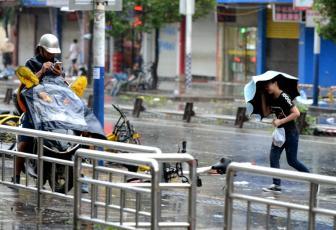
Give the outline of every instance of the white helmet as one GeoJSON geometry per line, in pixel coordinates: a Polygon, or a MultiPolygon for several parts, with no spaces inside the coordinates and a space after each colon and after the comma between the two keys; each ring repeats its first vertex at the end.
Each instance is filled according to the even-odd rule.
{"type": "Polygon", "coordinates": [[[61,51],[59,44],[59,41],[57,37],[55,35],[51,34],[45,34],[43,35],[42,35],[39,42],[37,46],[37,48],[40,47],[44,48],[47,52],[54,54],[58,54],[62,52],[61,51]]]}

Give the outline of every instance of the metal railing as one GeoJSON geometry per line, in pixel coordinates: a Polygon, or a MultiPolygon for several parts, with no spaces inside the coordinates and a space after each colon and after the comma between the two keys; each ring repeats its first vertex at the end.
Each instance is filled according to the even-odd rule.
{"type": "Polygon", "coordinates": [[[74,227],[78,230],[80,221],[99,224],[116,227],[123,229],[134,229],[141,228],[160,229],[161,227],[177,229],[178,228],[195,229],[196,221],[196,190],[197,186],[196,177],[196,161],[190,154],[138,154],[134,157],[129,154],[117,154],[111,155],[105,152],[83,149],[79,149],[75,156],[75,164],[74,168],[76,181],[75,180],[74,221],[74,227]],[[187,220],[183,222],[161,221],[161,191],[170,189],[184,189],[188,190],[188,211],[187,220]],[[160,169],[159,165],[164,162],[185,162],[189,164],[190,183],[163,183],[160,179],[160,169]],[[83,158],[87,158],[96,160],[101,159],[114,163],[122,164],[141,165],[145,165],[150,167],[150,175],[141,173],[135,173],[98,166],[94,162],[92,170],[92,178],[81,178],[82,169],[88,166],[81,163],[83,158]],[[116,174],[123,176],[129,175],[144,179],[149,181],[149,183],[135,183],[113,182],[111,177],[116,174]],[[79,188],[81,183],[87,183],[91,185],[91,200],[81,198],[82,195],[79,188]],[[111,203],[111,189],[120,190],[119,205],[111,203]],[[135,194],[134,208],[126,207],[125,208],[127,193],[131,193],[135,194]],[[142,197],[148,193],[150,212],[141,209],[141,206],[145,206],[146,202],[142,202],[142,197]],[[105,188],[104,201],[97,200],[97,192],[99,186],[105,188]],[[90,214],[83,214],[81,211],[82,203],[87,203],[91,204],[90,214]],[[124,214],[125,213],[134,215],[134,222],[125,221],[124,214]],[[98,178],[98,172],[104,172],[108,174],[106,181],[98,178]],[[105,209],[100,219],[98,216],[98,206],[105,209]],[[150,221],[140,221],[140,216],[150,218],[150,221]],[[114,215],[109,215],[112,210],[116,210],[120,213],[114,215]],[[111,221],[111,216],[115,217],[119,215],[118,221],[111,221]]]}
{"type": "Polygon", "coordinates": [[[287,215],[287,229],[291,229],[291,212],[295,210],[308,212],[308,230],[314,230],[316,226],[316,215],[325,215],[333,218],[334,229],[336,229],[336,213],[335,209],[329,209],[318,207],[317,197],[320,184],[327,185],[331,185],[336,186],[336,177],[298,172],[259,166],[243,163],[231,163],[227,170],[225,199],[224,222],[224,230],[229,230],[233,229],[233,201],[238,200],[247,201],[246,222],[246,229],[250,229],[251,221],[251,203],[257,203],[266,205],[266,229],[270,228],[271,207],[278,207],[286,209],[287,215]],[[237,172],[245,172],[258,175],[287,179],[296,181],[307,182],[310,184],[309,201],[308,205],[297,204],[292,201],[283,201],[264,198],[240,193],[234,190],[234,177],[237,172]]]}
{"type": "MultiPolygon", "coordinates": [[[[30,136],[36,138],[36,154],[33,154],[3,149],[0,149],[0,153],[2,156],[1,178],[0,183],[9,186],[16,188],[25,189],[32,191],[37,191],[37,207],[39,211],[41,208],[41,194],[47,194],[69,199],[73,199],[73,195],[67,194],[67,187],[64,194],[48,190],[43,187],[43,163],[48,162],[52,164],[52,176],[55,176],[55,165],[57,164],[66,166],[65,167],[66,172],[69,172],[69,168],[73,167],[73,161],[64,160],[45,156],[43,155],[44,150],[43,143],[45,139],[52,140],[67,141],[76,144],[88,145],[122,151],[128,152],[147,153],[156,153],[160,154],[162,153],[160,149],[155,147],[145,146],[123,143],[84,137],[61,134],[30,129],[0,125],[0,132],[6,132],[18,135],[30,136]],[[16,157],[21,157],[25,159],[26,165],[30,159],[37,161],[37,175],[36,186],[32,186],[29,182],[29,176],[26,176],[26,180],[25,184],[17,184],[15,180],[16,163],[16,157]],[[13,157],[13,181],[7,181],[5,175],[5,163],[6,155],[13,157]]],[[[69,178],[66,178],[65,183],[67,186],[69,178]]]]}
{"type": "Polygon", "coordinates": [[[44,194],[74,200],[74,225],[77,229],[79,223],[83,221],[95,224],[99,224],[113,226],[125,229],[136,229],[139,227],[143,228],[158,229],[162,227],[195,229],[196,221],[196,189],[197,185],[196,180],[196,161],[190,154],[162,154],[160,149],[153,147],[136,145],[68,135],[0,125],[0,132],[8,132],[18,135],[22,135],[34,137],[37,141],[36,154],[27,153],[4,149],[0,149],[0,155],[2,156],[0,184],[36,192],[37,196],[37,209],[41,211],[41,195],[44,194]],[[167,189],[184,189],[188,190],[188,211],[186,221],[175,222],[163,220],[161,214],[161,192],[167,189]],[[128,152],[131,152],[135,154],[120,153],[116,154],[109,152],[85,149],[78,149],[75,155],[75,161],[65,160],[44,156],[44,150],[43,143],[45,139],[52,140],[65,141],[77,144],[89,145],[128,152]],[[12,156],[13,160],[13,178],[15,178],[16,170],[16,157],[20,157],[24,158],[26,163],[31,159],[37,161],[37,178],[36,183],[30,183],[29,177],[26,172],[26,182],[22,184],[7,180],[6,174],[8,159],[6,156],[12,156]],[[165,183],[161,182],[162,169],[161,165],[166,162],[185,162],[189,164],[189,183],[165,183]],[[150,167],[150,175],[142,173],[137,173],[119,169],[97,165],[97,160],[102,160],[114,163],[130,165],[145,165],[150,167]],[[63,165],[66,171],[65,188],[65,193],[55,192],[55,175],[56,165],[63,165]],[[44,180],[43,175],[43,164],[47,162],[51,164],[51,174],[53,179],[52,183],[51,190],[43,187],[44,180]],[[91,187],[90,193],[91,198],[83,197],[78,186],[82,183],[88,183],[91,187]],[[150,211],[146,210],[141,210],[143,193],[149,194],[150,200],[150,211]],[[111,202],[111,190],[120,189],[120,204],[116,205],[111,202]],[[127,201],[127,194],[131,192],[135,194],[135,208],[124,207],[127,201]],[[67,185],[72,168],[74,173],[73,177],[74,181],[74,191],[73,195],[67,193],[69,189],[67,185]],[[150,181],[150,183],[126,183],[126,177],[136,177],[141,179],[150,181]],[[103,187],[106,189],[105,202],[97,200],[99,187],[103,187]],[[110,221],[109,218],[111,212],[116,210],[120,213],[119,221],[110,221]],[[91,215],[85,216],[81,211],[81,204],[90,204],[89,210],[91,215]],[[102,220],[98,218],[98,208],[105,208],[105,216],[102,220]],[[112,175],[120,175],[125,179],[120,182],[112,182],[112,175]],[[134,221],[125,220],[128,214],[134,214],[134,221]],[[98,174],[108,174],[108,181],[104,181],[98,174]],[[92,177],[82,177],[82,173],[87,173],[92,171],[92,177]],[[92,160],[92,164],[82,163],[83,158],[92,160]],[[148,218],[141,222],[142,217],[148,218]]]}

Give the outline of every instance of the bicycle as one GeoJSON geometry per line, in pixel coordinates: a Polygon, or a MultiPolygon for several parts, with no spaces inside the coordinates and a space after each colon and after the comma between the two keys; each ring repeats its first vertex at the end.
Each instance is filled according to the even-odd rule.
{"type": "MultiPolygon", "coordinates": [[[[0,111],[0,125],[15,126],[15,127],[19,126],[21,117],[17,114],[16,113],[12,114],[11,115],[10,111],[0,111]]],[[[7,133],[0,133],[0,142],[1,148],[6,148],[4,149],[12,150],[15,148],[16,144],[16,136],[15,134],[7,133]]]]}
{"type": "Polygon", "coordinates": [[[134,128],[130,123],[130,122],[123,111],[116,105],[113,104],[114,109],[120,114],[119,118],[114,126],[112,133],[111,133],[106,136],[108,141],[114,141],[126,143],[136,144],[140,145],[141,144],[140,139],[141,135],[139,133],[135,132],[134,128]]]}
{"type": "MultiPolygon", "coordinates": [[[[175,165],[168,163],[164,163],[163,166],[164,169],[163,174],[163,178],[165,182],[170,182],[173,180],[177,178],[181,178],[183,184],[184,183],[189,183],[189,179],[187,176],[188,173],[183,169],[183,164],[180,162],[176,162],[175,165]]],[[[228,165],[233,161],[227,158],[221,158],[220,161],[214,164],[209,166],[199,167],[197,165],[197,185],[198,187],[202,187],[202,181],[200,177],[200,174],[204,173],[208,173],[212,171],[211,175],[221,175],[226,174],[226,172],[228,165]]],[[[178,146],[178,150],[177,153],[186,153],[186,150],[187,142],[185,141],[182,142],[182,147],[178,146]]]]}

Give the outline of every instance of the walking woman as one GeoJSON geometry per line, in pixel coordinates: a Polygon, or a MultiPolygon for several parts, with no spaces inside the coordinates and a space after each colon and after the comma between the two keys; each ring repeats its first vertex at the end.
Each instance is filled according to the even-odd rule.
{"type": "MultiPolygon", "coordinates": [[[[286,152],[286,156],[288,164],[295,169],[301,172],[305,172],[309,173],[309,171],[305,165],[300,162],[297,158],[298,150],[299,134],[296,126],[295,121],[300,115],[300,113],[298,109],[293,102],[289,95],[282,91],[277,80],[277,78],[273,78],[265,83],[265,90],[267,94],[271,95],[272,99],[270,103],[271,104],[270,108],[272,112],[276,114],[276,119],[273,120],[274,127],[281,128],[285,128],[285,134],[286,140],[284,144],[280,147],[272,144],[270,154],[270,166],[273,168],[280,168],[280,157],[284,149],[286,152]]],[[[263,191],[268,192],[281,192],[281,180],[277,178],[273,178],[273,184],[267,188],[263,188],[263,191]]]]}

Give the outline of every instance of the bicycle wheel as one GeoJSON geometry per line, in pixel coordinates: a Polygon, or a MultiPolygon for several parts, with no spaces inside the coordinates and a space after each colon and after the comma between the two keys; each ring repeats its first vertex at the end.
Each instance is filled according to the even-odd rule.
{"type": "MultiPolygon", "coordinates": [[[[16,142],[17,142],[16,138],[16,134],[5,132],[0,132],[0,148],[4,149],[13,150],[16,146],[16,142]]],[[[18,126],[19,122],[19,117],[13,116],[8,116],[8,118],[6,118],[2,119],[1,124],[2,125],[12,126],[14,127],[18,126]]]]}

